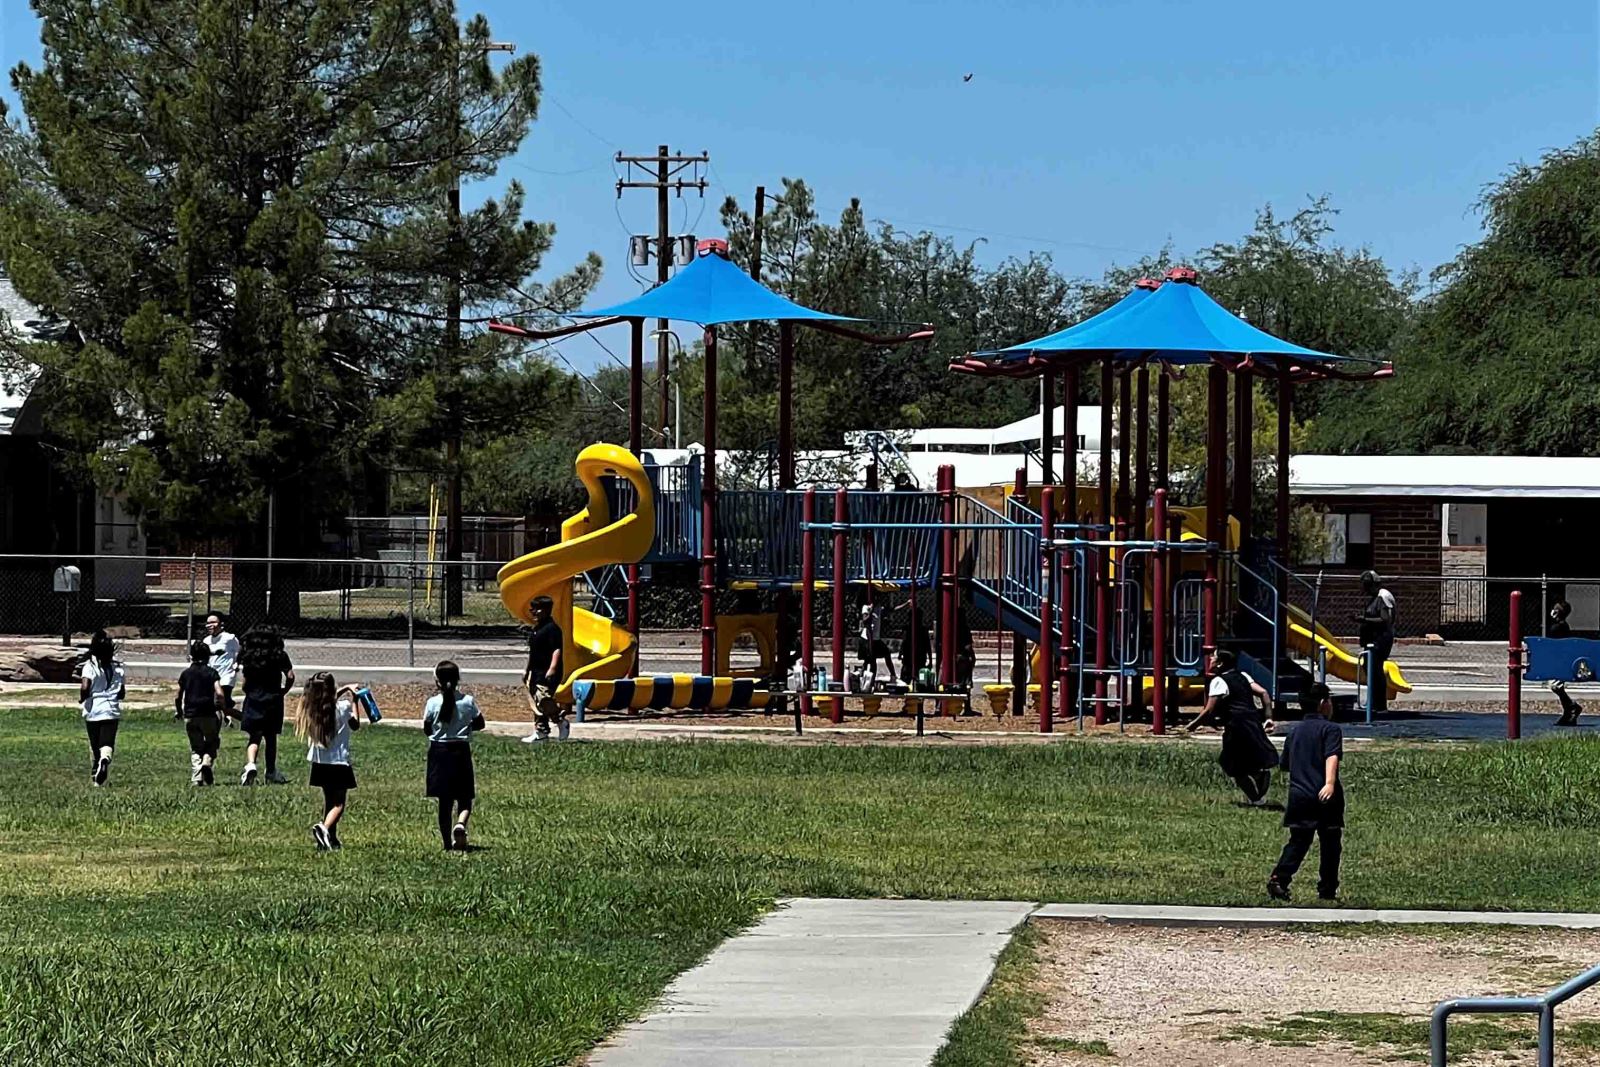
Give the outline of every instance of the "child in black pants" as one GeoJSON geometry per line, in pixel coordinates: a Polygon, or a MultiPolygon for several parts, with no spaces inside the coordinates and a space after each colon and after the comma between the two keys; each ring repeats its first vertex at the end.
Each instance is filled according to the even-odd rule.
{"type": "Polygon", "coordinates": [[[190,648],[191,665],[180,675],[178,693],[175,699],[175,718],[184,720],[191,749],[191,785],[209,785],[214,783],[214,764],[219,751],[220,729],[225,707],[225,697],[218,672],[209,665],[210,649],[204,641],[195,641],[190,648]]]}
{"type": "Polygon", "coordinates": [[[1275,899],[1289,901],[1291,881],[1308,853],[1314,835],[1320,838],[1320,875],[1317,894],[1324,900],[1336,900],[1339,881],[1345,801],[1338,773],[1342,757],[1342,730],[1328,719],[1332,709],[1328,688],[1323,683],[1312,683],[1302,695],[1303,719],[1289,736],[1283,752],[1282,766],[1289,774],[1288,796],[1283,824],[1291,833],[1267,885],[1268,895],[1275,899]]]}

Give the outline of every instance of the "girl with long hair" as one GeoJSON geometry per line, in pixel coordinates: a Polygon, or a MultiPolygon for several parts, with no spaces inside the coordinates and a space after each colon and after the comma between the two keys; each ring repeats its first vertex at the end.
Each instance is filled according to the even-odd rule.
{"type": "Polygon", "coordinates": [[[434,678],[438,692],[426,702],[423,718],[423,729],[429,740],[425,794],[438,802],[438,827],[444,849],[466,851],[468,842],[468,825],[475,796],[475,777],[470,744],[471,733],[485,728],[485,720],[473,697],[459,692],[460,672],[457,663],[446,660],[436,664],[434,678]]]}
{"type": "Polygon", "coordinates": [[[324,804],[322,819],[311,826],[312,837],[318,851],[341,848],[336,828],[346,809],[349,790],[357,786],[351,763],[350,742],[351,732],[361,727],[351,689],[337,689],[332,673],[323,671],[313,674],[304,687],[296,722],[296,735],[309,742],[307,757],[310,767],[310,785],[322,789],[324,804]]]}
{"type": "Polygon", "coordinates": [[[86,726],[91,757],[91,775],[94,786],[103,786],[108,779],[121,713],[121,705],[125,695],[125,676],[123,666],[115,657],[115,643],[104,630],[95,630],[91,638],[87,656],[80,670],[80,701],[86,726]]]}
{"type": "Polygon", "coordinates": [[[284,724],[284,696],[294,687],[295,675],[281,636],[273,630],[257,627],[246,635],[239,665],[243,681],[244,697],[241,726],[248,736],[246,763],[241,778],[241,785],[254,785],[258,775],[257,756],[261,749],[265,750],[266,778],[270,783],[283,784],[288,780],[277,770],[277,741],[284,724]]]}

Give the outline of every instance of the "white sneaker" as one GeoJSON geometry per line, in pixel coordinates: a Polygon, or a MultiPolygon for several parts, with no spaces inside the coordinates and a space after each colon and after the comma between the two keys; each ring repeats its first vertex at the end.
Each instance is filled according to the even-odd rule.
{"type": "Polygon", "coordinates": [[[191,752],[191,785],[196,786],[202,784],[201,765],[201,757],[197,754],[191,752]]]}
{"type": "Polygon", "coordinates": [[[457,822],[452,829],[452,846],[454,850],[462,851],[466,850],[468,843],[468,830],[466,825],[457,822]]]}
{"type": "Polygon", "coordinates": [[[540,743],[548,740],[547,735],[542,735],[535,733],[524,737],[520,739],[522,743],[540,743]]]}
{"type": "Polygon", "coordinates": [[[243,786],[250,786],[255,784],[258,772],[257,766],[253,763],[249,763],[245,767],[241,776],[240,783],[243,786]]]}
{"type": "Polygon", "coordinates": [[[317,851],[326,851],[331,849],[330,837],[325,826],[320,822],[312,825],[311,832],[317,851]]]}
{"type": "Polygon", "coordinates": [[[93,777],[94,785],[99,786],[104,785],[108,778],[111,760],[109,756],[101,756],[97,763],[93,777]]]}
{"type": "Polygon", "coordinates": [[[557,736],[559,740],[568,740],[570,733],[570,726],[569,722],[563,719],[557,723],[557,736]]]}

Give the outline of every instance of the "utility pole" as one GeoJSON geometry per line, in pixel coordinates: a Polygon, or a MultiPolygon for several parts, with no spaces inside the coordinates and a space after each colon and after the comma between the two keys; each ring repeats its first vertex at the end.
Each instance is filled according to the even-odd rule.
{"type": "MultiPolygon", "coordinates": [[[[451,63],[449,79],[449,103],[451,110],[450,182],[447,197],[448,244],[446,290],[447,305],[444,343],[439,377],[444,387],[446,493],[445,580],[445,616],[463,614],[462,548],[463,536],[461,469],[462,434],[459,407],[459,386],[462,308],[461,291],[462,253],[460,179],[461,104],[460,93],[460,69],[463,57],[459,49],[459,31],[457,27],[457,49],[451,63]]],[[[475,51],[474,56],[491,52],[514,53],[514,43],[488,42],[475,51]]]]}
{"type": "MultiPolygon", "coordinates": [[[[674,258],[669,216],[669,190],[680,196],[685,188],[697,190],[703,198],[707,183],[699,168],[709,164],[709,153],[688,156],[671,152],[667,145],[660,145],[654,156],[627,156],[619,151],[615,157],[616,163],[628,165],[628,174],[616,182],[617,194],[619,200],[624,189],[634,188],[653,189],[657,192],[657,231],[655,248],[658,286],[670,278],[674,258]],[[639,168],[650,180],[635,180],[635,167],[639,168]],[[680,177],[691,168],[692,178],[680,177]]],[[[659,427],[664,437],[671,423],[669,416],[669,353],[667,335],[670,323],[663,319],[657,321],[657,369],[659,400],[659,427]]]]}

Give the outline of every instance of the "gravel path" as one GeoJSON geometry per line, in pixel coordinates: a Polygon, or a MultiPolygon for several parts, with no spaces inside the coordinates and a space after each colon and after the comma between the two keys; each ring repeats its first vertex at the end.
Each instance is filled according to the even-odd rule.
{"type": "MultiPolygon", "coordinates": [[[[1486,931],[1480,928],[1422,934],[1392,931],[1322,933],[1298,930],[1127,927],[1035,920],[1044,934],[1038,984],[1049,1000],[1043,1015],[1031,1025],[1033,1067],[1085,1067],[1110,1063],[1105,1057],[1050,1049],[1050,1038],[1106,1042],[1119,1062],[1190,1067],[1232,1067],[1292,1063],[1299,1067],[1345,1067],[1390,1062],[1426,1049],[1385,1046],[1361,1049],[1339,1041],[1292,1047],[1223,1038],[1239,1025],[1259,1025],[1300,1012],[1398,1013],[1424,1021],[1436,1002],[1458,996],[1531,993],[1549,988],[1600,959],[1600,933],[1583,931],[1486,931]]],[[[1562,1008],[1560,1023],[1600,1019],[1600,1000],[1580,997],[1562,1008]]],[[[1462,1058],[1462,1065],[1533,1062],[1531,1052],[1462,1058]]],[[[1600,1059],[1563,1052],[1562,1064],[1600,1064],[1600,1059]]]]}

